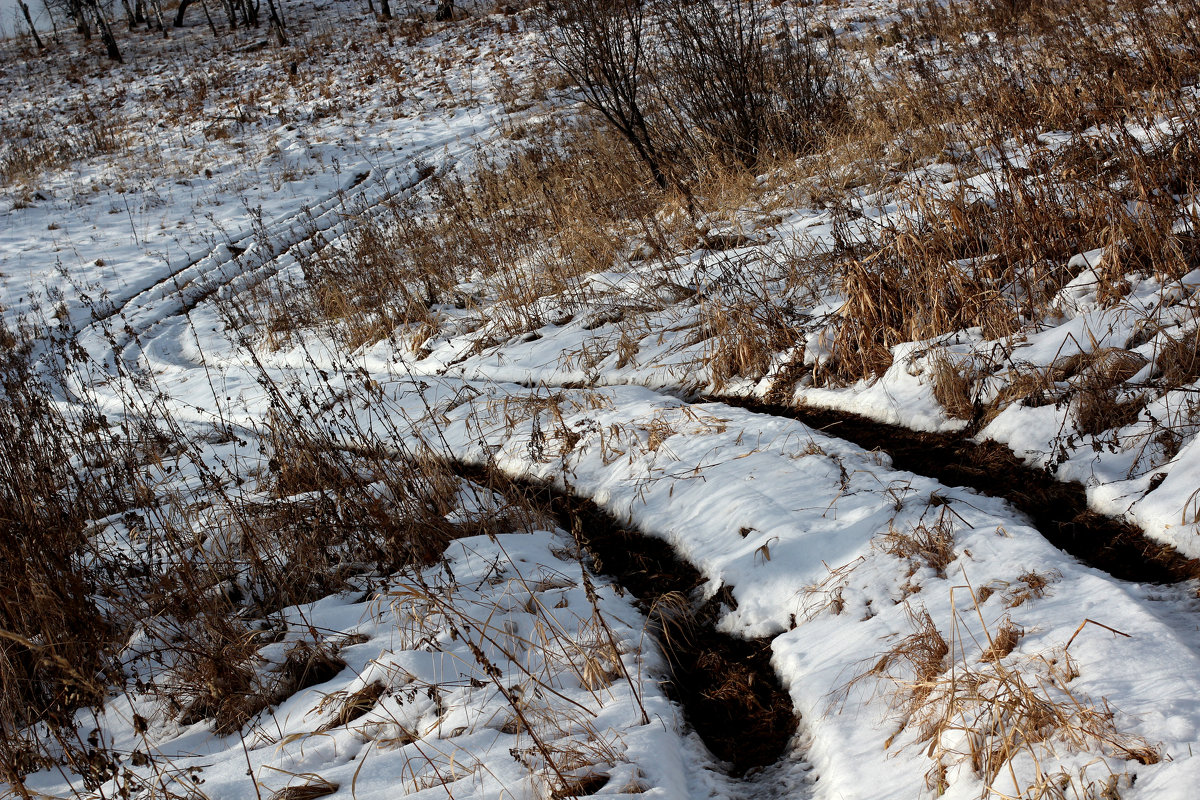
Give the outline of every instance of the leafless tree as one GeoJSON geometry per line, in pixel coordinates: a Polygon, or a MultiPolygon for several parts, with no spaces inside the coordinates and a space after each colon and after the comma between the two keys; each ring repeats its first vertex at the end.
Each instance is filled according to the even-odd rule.
{"type": "Polygon", "coordinates": [[[645,8],[639,0],[559,0],[549,11],[545,32],[550,56],[561,70],[580,87],[585,102],[598,111],[621,133],[648,168],[659,187],[666,189],[669,185],[662,158],[653,139],[642,108],[642,86],[645,63],[644,42],[646,31],[645,8]]]}
{"type": "Polygon", "coordinates": [[[119,63],[123,61],[116,39],[109,24],[100,0],[83,0],[85,6],[90,13],[106,50],[108,58],[119,63]]]}
{"type": "Polygon", "coordinates": [[[18,0],[19,6],[26,21],[37,48],[40,50],[44,48],[44,44],[41,39],[32,18],[28,5],[22,0],[18,0]]]}
{"type": "Polygon", "coordinates": [[[699,145],[716,151],[723,156],[753,167],[765,149],[804,150],[814,141],[821,121],[838,105],[840,94],[830,50],[814,43],[803,26],[799,38],[785,19],[775,18],[769,25],[756,0],[661,0],[659,7],[664,26],[663,42],[668,55],[662,89],[666,96],[664,106],[675,112],[680,136],[697,132],[706,140],[699,145]]]}

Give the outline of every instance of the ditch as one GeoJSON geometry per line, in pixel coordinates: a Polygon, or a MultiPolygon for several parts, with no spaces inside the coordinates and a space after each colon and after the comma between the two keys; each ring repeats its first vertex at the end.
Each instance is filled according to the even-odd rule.
{"type": "Polygon", "coordinates": [[[723,397],[711,399],[751,411],[795,419],[822,432],[889,455],[895,468],[927,476],[950,486],[971,488],[985,495],[1002,498],[1027,515],[1048,541],[1086,564],[1120,579],[1134,582],[1166,584],[1200,578],[1200,560],[1186,558],[1173,547],[1148,539],[1138,528],[1122,520],[1100,514],[1088,509],[1085,489],[1080,483],[1060,481],[1047,472],[1024,465],[1006,446],[992,440],[976,443],[958,434],[916,432],[901,427],[878,423],[853,414],[804,406],[790,407],[737,398],[723,397]]]}
{"type": "Polygon", "coordinates": [[[672,670],[667,692],[682,707],[688,721],[715,757],[729,764],[729,774],[735,778],[780,761],[797,729],[798,721],[788,692],[782,687],[772,667],[770,638],[743,639],[715,630],[723,608],[736,604],[728,585],[704,601],[696,597],[705,580],[693,566],[678,558],[670,544],[625,526],[594,503],[538,482],[516,481],[487,470],[456,465],[458,473],[504,494],[533,500],[536,506],[547,509],[563,528],[573,532],[583,550],[585,561],[595,572],[607,576],[639,600],[672,670]]]}

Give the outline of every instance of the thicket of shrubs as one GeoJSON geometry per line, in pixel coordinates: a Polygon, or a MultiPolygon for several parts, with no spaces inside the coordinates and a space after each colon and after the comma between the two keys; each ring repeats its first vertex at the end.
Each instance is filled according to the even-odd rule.
{"type": "Polygon", "coordinates": [[[680,188],[713,160],[752,169],[762,160],[811,152],[846,102],[836,46],[813,37],[802,11],[796,16],[779,8],[769,14],[754,0],[730,4],[716,0],[569,0],[553,4],[541,25],[547,54],[579,89],[585,102],[601,114],[625,138],[662,189],[680,188]]]}

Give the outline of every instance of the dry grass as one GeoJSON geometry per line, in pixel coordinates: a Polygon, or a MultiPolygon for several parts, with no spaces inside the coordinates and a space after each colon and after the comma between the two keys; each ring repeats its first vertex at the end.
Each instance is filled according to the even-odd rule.
{"type": "Polygon", "coordinates": [[[702,302],[700,335],[705,337],[705,353],[703,359],[710,373],[712,386],[719,391],[732,379],[739,376],[755,379],[766,374],[776,354],[797,345],[797,329],[792,326],[785,311],[769,299],[751,296],[727,302],[702,302]]]}
{"type": "Polygon", "coordinates": [[[89,521],[128,509],[144,492],[139,469],[146,464],[138,440],[150,429],[131,421],[123,430],[109,424],[87,392],[68,412],[55,400],[61,388],[39,370],[34,357],[36,331],[0,320],[0,338],[9,344],[0,353],[0,459],[5,477],[0,483],[0,568],[6,577],[0,600],[0,777],[15,786],[24,772],[53,753],[79,762],[86,781],[101,781],[107,768],[101,757],[93,768],[73,723],[75,710],[101,701],[113,667],[109,660],[115,626],[96,604],[102,578],[87,567],[89,521]],[[25,727],[46,722],[43,734],[25,727]]]}
{"type": "Polygon", "coordinates": [[[1158,349],[1155,360],[1156,372],[1165,388],[1178,388],[1194,383],[1200,376],[1200,326],[1190,331],[1180,333],[1176,336],[1165,337],[1158,349]]]}
{"type": "Polygon", "coordinates": [[[1044,572],[1030,571],[1018,576],[1016,583],[1008,588],[1004,595],[1006,604],[1011,608],[1019,606],[1031,599],[1040,598],[1046,594],[1050,586],[1062,577],[1057,571],[1044,572]]]}
{"type": "MultiPolygon", "coordinates": [[[[120,437],[82,402],[80,416],[62,417],[47,384],[34,377],[21,331],[3,330],[9,341],[0,404],[0,425],[12,426],[6,441],[24,446],[0,451],[15,471],[0,497],[9,527],[0,526],[0,555],[18,593],[0,601],[0,669],[3,673],[0,779],[17,788],[28,771],[66,762],[95,787],[111,777],[113,761],[103,746],[83,740],[70,722],[77,707],[98,703],[127,676],[108,668],[107,653],[134,635],[147,643],[143,655],[154,678],[139,683],[137,692],[160,700],[165,714],[183,725],[206,723],[220,736],[239,732],[269,708],[299,690],[330,680],[345,666],[332,646],[315,638],[293,642],[274,671],[261,660],[261,649],[274,639],[249,621],[272,618],[285,608],[350,587],[361,573],[435,564],[450,538],[530,525],[534,514],[480,501],[478,510],[449,518],[465,485],[438,462],[392,445],[352,424],[340,431],[316,422],[330,398],[309,387],[290,394],[264,377],[276,407],[260,437],[271,457],[257,487],[203,458],[205,445],[142,395],[129,396],[128,407],[154,416],[156,427],[143,429],[132,414],[120,437]],[[184,463],[198,476],[191,492],[154,490],[154,475],[171,474],[184,463]],[[133,548],[103,546],[126,530],[133,548]],[[103,597],[103,613],[92,601],[103,597]]],[[[338,718],[356,707],[349,701],[338,718]]]]}
{"type": "Polygon", "coordinates": [[[0,149],[0,187],[25,187],[35,191],[38,181],[49,171],[61,170],[80,160],[120,153],[125,150],[125,133],[120,122],[107,116],[98,116],[90,107],[72,118],[64,129],[48,115],[29,116],[20,120],[0,119],[0,142],[5,143],[0,149]]]}
{"type": "Polygon", "coordinates": [[[333,717],[318,728],[316,732],[321,733],[345,726],[369,713],[376,705],[387,690],[386,685],[380,680],[369,684],[354,692],[348,694],[342,693],[326,698],[326,702],[336,704],[337,709],[333,717]]]}
{"type": "Polygon", "coordinates": [[[1058,749],[1098,752],[1112,758],[1154,764],[1162,758],[1157,748],[1142,737],[1119,730],[1109,704],[1092,700],[1068,687],[1078,672],[1066,649],[1032,656],[1012,656],[1022,634],[1007,618],[994,632],[985,625],[976,603],[974,613],[983,629],[978,658],[966,657],[967,642],[959,637],[963,620],[957,618],[949,640],[938,629],[927,612],[908,612],[914,632],[893,645],[852,685],[870,676],[886,679],[895,687],[888,699],[899,720],[898,730],[888,739],[888,747],[903,734],[934,762],[925,777],[931,791],[945,791],[950,772],[964,764],[984,783],[981,797],[990,796],[997,781],[1011,781],[1022,798],[1060,798],[1064,786],[1076,782],[1075,790],[1090,798],[1088,787],[1098,785],[1082,773],[1063,782],[1063,773],[1044,770],[1048,755],[1058,749]],[[1017,776],[1030,766],[1034,769],[1028,780],[1017,776]]]}
{"type": "Polygon", "coordinates": [[[920,190],[900,199],[905,210],[901,218],[852,245],[842,268],[841,288],[846,302],[840,310],[834,360],[826,375],[846,381],[879,374],[892,364],[891,348],[903,342],[920,341],[976,327],[989,339],[1014,334],[1023,321],[1036,317],[1071,275],[1062,267],[1068,257],[1083,247],[1082,231],[1073,208],[1049,182],[1020,179],[1014,174],[1001,180],[1016,188],[996,193],[989,204],[960,193],[947,196],[920,190]]]}
{"type": "Polygon", "coordinates": [[[949,667],[950,645],[938,629],[927,611],[916,612],[906,607],[913,632],[900,640],[879,657],[866,674],[878,677],[900,674],[911,676],[904,693],[893,698],[902,714],[901,731],[908,724],[908,720],[925,708],[927,700],[937,686],[937,680],[949,667]]]}
{"type": "Polygon", "coordinates": [[[546,322],[539,299],[552,295],[561,310],[570,314],[593,296],[579,283],[582,276],[611,269],[624,255],[631,239],[633,249],[661,253],[667,233],[654,215],[662,197],[647,188],[646,180],[623,143],[586,124],[577,127],[554,117],[536,131],[538,145],[520,145],[507,155],[483,156],[476,172],[465,179],[440,180],[435,214],[442,264],[458,276],[477,271],[490,278],[496,293],[491,323],[507,336],[536,329],[546,322]]]}
{"type": "MultiPolygon", "coordinates": [[[[430,192],[379,209],[345,208],[348,234],[305,257],[303,291],[277,286],[254,312],[276,344],[294,343],[291,332],[326,325],[344,347],[358,348],[399,332],[415,348],[440,329],[439,307],[460,306],[477,326],[479,349],[585,311],[597,326],[668,304],[699,300],[697,342],[714,387],[762,375],[809,332],[791,303],[799,293],[822,294],[834,275],[845,300],[836,321],[833,356],[817,370],[817,380],[850,381],[881,374],[898,344],[971,329],[996,340],[1054,314],[1055,294],[1082,269],[1072,255],[1102,246],[1096,297],[1112,305],[1126,296],[1129,273],[1175,280],[1200,264],[1193,218],[1183,211],[1200,181],[1200,128],[1189,87],[1198,67],[1197,3],[980,0],[956,4],[913,3],[893,29],[843,44],[864,59],[857,83],[794,142],[788,114],[774,114],[761,138],[750,142],[704,108],[694,69],[688,115],[708,126],[675,126],[674,169],[695,178],[662,192],[627,143],[584,122],[509,120],[505,144],[479,156],[469,174],[427,176],[430,192]],[[744,277],[763,262],[732,265],[711,290],[665,298],[649,278],[644,299],[615,304],[586,283],[587,276],[641,261],[749,244],[740,222],[803,194],[839,213],[837,245],[824,262],[804,257],[764,281],[744,277]],[[849,192],[901,206],[882,228],[861,223],[849,192]],[[729,222],[727,233],[696,230],[696,214],[717,214],[729,222]],[[940,187],[909,170],[950,167],[951,182],[940,187]],[[1037,138],[1047,128],[1067,131],[1069,142],[1050,145],[1037,138]],[[919,42],[937,49],[939,68],[915,52],[919,42]]],[[[0,452],[11,478],[0,491],[0,563],[12,586],[0,605],[0,712],[0,776],[15,786],[24,772],[48,764],[46,747],[9,729],[39,719],[59,730],[75,709],[103,697],[109,645],[134,619],[152,617],[176,638],[178,666],[157,691],[182,723],[210,720],[218,732],[234,732],[286,693],[318,682],[340,669],[335,651],[317,642],[295,644],[278,674],[263,676],[256,659],[263,641],[234,612],[269,613],[350,585],[356,571],[430,564],[453,536],[491,531],[521,515],[448,523],[460,484],[434,461],[325,434],[320,412],[332,389],[304,409],[277,402],[265,432],[274,460],[259,494],[215,488],[202,499],[213,511],[202,531],[190,502],[147,514],[147,526],[185,553],[173,574],[105,582],[81,566],[87,521],[158,500],[136,473],[187,438],[174,428],[161,448],[139,434],[110,447],[112,431],[95,414],[65,419],[30,375],[19,333],[0,329],[4,349],[0,452]],[[194,540],[207,537],[237,545],[195,556],[194,540]],[[109,592],[111,617],[101,613],[92,598],[109,592]]],[[[989,782],[1017,756],[1057,742],[1150,763],[1156,756],[1146,743],[1118,733],[1108,710],[1068,691],[1068,653],[1014,657],[1022,633],[1006,620],[968,664],[927,613],[912,613],[913,632],[877,661],[869,674],[893,679],[904,728],[931,745],[933,788],[942,788],[947,764],[963,758],[989,782]]],[[[393,85],[401,106],[403,59],[390,58],[381,37],[421,37],[413,25],[350,43],[331,31],[279,55],[302,67],[277,85],[241,85],[243,60],[223,59],[174,86],[155,85],[146,91],[180,125],[206,119],[218,104],[236,100],[248,110],[298,94],[315,103],[312,122],[354,107],[327,72],[311,68],[320,53],[380,49],[357,66],[363,86],[393,85]]],[[[1019,398],[1036,405],[1069,397],[1079,431],[1096,434],[1134,422],[1146,398],[1124,386],[1145,364],[1128,350],[1103,350],[1051,367],[1014,370],[985,414],[1019,398]]],[[[135,153],[129,121],[96,106],[0,126],[0,185],[28,184],[79,159],[135,153]]],[[[886,552],[943,576],[955,557],[953,527],[945,515],[883,537],[886,552]]],[[[587,691],[600,691],[619,679],[620,654],[597,624],[586,639],[568,645],[551,636],[587,691]]],[[[976,419],[982,373],[941,353],[930,358],[934,395],[951,416],[976,419]]],[[[1187,387],[1200,375],[1195,329],[1161,336],[1154,367],[1163,388],[1187,387]]],[[[569,762],[537,740],[556,794],[598,789],[595,761],[569,762]]],[[[211,147],[233,147],[260,109],[206,126],[211,147]]],[[[1027,572],[1003,594],[1010,608],[1044,594],[1054,576],[1027,572]]],[[[844,610],[845,572],[835,571],[812,597],[812,612],[844,610]]],[[[345,725],[380,699],[374,684],[344,700],[331,724],[345,725]]],[[[509,82],[500,92],[512,113],[528,110],[524,97],[545,96],[509,82]]],[[[466,632],[500,641],[494,628],[453,611],[466,632]]],[[[637,358],[636,324],[622,330],[621,362],[637,358]]],[[[649,450],[661,447],[674,428],[660,420],[646,433],[649,450]]],[[[1028,795],[1050,794],[1053,776],[1043,775],[1028,795]]],[[[228,477],[209,472],[208,484],[229,487],[228,477]]],[[[553,432],[569,450],[575,432],[553,432]]],[[[109,775],[101,760],[87,780],[109,775]]],[[[64,741],[68,757],[83,744],[64,741]]]]}
{"type": "Polygon", "coordinates": [[[1081,433],[1094,435],[1110,429],[1119,429],[1136,421],[1147,400],[1145,395],[1138,393],[1131,396],[1124,389],[1124,384],[1147,364],[1146,358],[1132,352],[1110,348],[1103,348],[1075,357],[1060,365],[1064,375],[1074,374],[1078,377],[1071,383],[1075,397],[1073,409],[1077,428],[1081,433]]]}
{"type": "Polygon", "coordinates": [[[1025,632],[1012,623],[1011,619],[1005,618],[994,632],[989,632],[989,645],[981,654],[981,660],[988,661],[998,661],[1009,655],[1016,647],[1025,632]]]}
{"type": "Polygon", "coordinates": [[[318,776],[313,776],[307,783],[289,786],[274,792],[269,796],[269,800],[313,800],[338,792],[339,785],[318,776]]]}
{"type": "Polygon", "coordinates": [[[976,417],[976,399],[974,391],[976,382],[976,377],[971,370],[957,363],[942,349],[930,356],[929,360],[933,395],[938,402],[950,417],[958,419],[968,420],[976,417]]]}
{"type": "Polygon", "coordinates": [[[191,725],[211,719],[214,733],[222,737],[238,731],[271,704],[271,693],[258,679],[255,664],[259,645],[257,633],[248,629],[245,624],[229,615],[229,609],[220,609],[201,616],[185,628],[189,635],[171,679],[159,687],[165,704],[181,725],[191,725]]]}
{"type": "MultiPolygon", "coordinates": [[[[1106,250],[1098,268],[1100,300],[1117,303],[1128,290],[1127,272],[1176,278],[1195,267],[1196,252],[1185,202],[1197,185],[1194,108],[1186,98],[1188,74],[1195,70],[1194,24],[1198,9],[1191,3],[1165,8],[1123,0],[1068,7],[1055,1],[1010,6],[986,1],[945,7],[919,2],[886,35],[847,44],[869,62],[887,57],[888,82],[862,80],[853,104],[857,134],[841,138],[820,181],[837,197],[849,187],[865,185],[898,203],[901,211],[877,231],[851,224],[841,243],[843,306],[833,356],[817,378],[843,382],[879,374],[890,365],[893,346],[978,326],[987,339],[1007,335],[1047,313],[1055,293],[1078,269],[1067,266],[1071,255],[1101,246],[1106,250]],[[908,186],[904,173],[930,165],[950,168],[956,180],[976,177],[970,196],[954,181],[940,188],[908,186]],[[939,67],[935,71],[928,60],[893,43],[935,42],[939,67]],[[1037,146],[1037,135],[1056,126],[1074,133],[1065,145],[1037,146]],[[1150,136],[1139,138],[1133,126],[1171,120],[1150,136]],[[1088,58],[1066,43],[1087,40],[1088,58]],[[1095,124],[1100,132],[1082,133],[1095,124]]],[[[947,391],[951,414],[966,416],[960,388],[947,391]]]]}
{"type": "Polygon", "coordinates": [[[936,521],[931,523],[921,522],[904,531],[891,527],[882,537],[882,546],[885,552],[913,563],[913,572],[919,562],[934,571],[938,577],[945,577],[945,568],[956,559],[954,529],[953,522],[944,505],[936,521]]]}
{"type": "MultiPolygon", "coordinates": [[[[421,190],[376,207],[347,209],[347,233],[302,259],[303,285],[264,288],[254,304],[237,315],[240,320],[262,325],[273,347],[293,342],[293,333],[318,325],[328,328],[341,345],[353,349],[394,335],[416,349],[442,324],[436,307],[452,305],[473,313],[479,348],[535,330],[555,319],[568,319],[597,297],[582,278],[611,269],[632,251],[650,254],[668,251],[669,230],[655,214],[667,200],[649,187],[624,144],[588,122],[572,123],[560,114],[522,125],[520,137],[476,152],[471,173],[427,174],[421,190]]],[[[599,308],[596,315],[620,317],[620,308],[599,308]]]]}

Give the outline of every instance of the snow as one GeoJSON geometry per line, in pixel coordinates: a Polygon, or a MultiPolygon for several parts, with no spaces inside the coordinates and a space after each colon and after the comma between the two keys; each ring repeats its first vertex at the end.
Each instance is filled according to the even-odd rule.
{"type": "MultiPolygon", "coordinates": [[[[718,627],[739,636],[773,637],[773,666],[792,698],[802,729],[779,765],[743,782],[724,775],[662,687],[668,667],[647,631],[646,611],[601,577],[596,609],[586,596],[567,532],[551,529],[454,541],[444,567],[388,576],[382,586],[287,609],[286,638],[261,649],[272,666],[312,630],[330,641],[368,637],[339,651],[347,667],[324,684],[302,690],[254,720],[246,735],[216,736],[207,722],[183,725],[131,685],[114,694],[93,722],[138,780],[186,784],[193,768],[208,798],[243,798],[320,778],[340,786],[334,797],[547,797],[551,778],[531,732],[511,722],[514,707],[527,709],[537,735],[611,777],[601,794],[671,798],[769,796],[837,800],[929,797],[930,742],[896,715],[901,682],[870,672],[882,654],[913,631],[914,613],[925,612],[950,644],[953,669],[985,671],[988,637],[1008,621],[1023,633],[1002,667],[1056,693],[1053,669],[1066,662],[1079,674],[1065,683],[1077,705],[1112,711],[1117,728],[1159,756],[1141,764],[1098,736],[1078,751],[1053,738],[1022,751],[989,787],[1001,797],[1029,788],[1035,757],[1047,772],[1062,770],[1079,796],[1111,779],[1124,798],[1191,798],[1200,780],[1200,642],[1194,586],[1149,586],[1122,582],[1059,551],[1007,503],[892,467],[889,459],[792,420],[698,399],[705,391],[762,397],[771,381],[742,377],[720,387],[705,360],[710,342],[694,337],[707,299],[728,291],[731,265],[762,276],[769,295],[775,263],[799,239],[817,250],[832,237],[830,211],[796,206],[750,247],[619,262],[584,281],[571,317],[511,336],[487,276],[461,282],[464,295],[484,297],[483,308],[438,307],[433,332],[410,348],[410,331],[348,352],[316,327],[273,349],[228,317],[229,304],[279,296],[304,280],[304,258],[347,235],[388,201],[427,196],[432,178],[467,172],[486,148],[506,146],[509,119],[492,80],[497,65],[534,72],[526,30],[511,43],[481,26],[474,56],[447,68],[436,56],[457,35],[449,29],[408,50],[402,101],[383,88],[346,96],[336,109],[298,91],[266,99],[218,136],[207,121],[224,107],[166,121],[162,135],[130,129],[122,147],[39,175],[35,186],[0,186],[0,303],[7,318],[46,321],[91,358],[72,379],[90,388],[115,420],[131,412],[131,373],[148,376],[165,409],[188,430],[236,429],[249,445],[207,443],[201,458],[249,474],[267,459],[261,434],[273,399],[263,383],[305,386],[324,403],[319,421],[342,442],[372,440],[558,484],[669,544],[704,576],[709,597],[728,587],[737,605],[724,610],[718,627]],[[888,549],[889,536],[938,526],[951,531],[952,560],[938,567],[888,549]],[[625,677],[590,684],[577,653],[601,653],[596,614],[612,625],[625,677]],[[322,730],[340,701],[377,681],[386,687],[382,700],[352,724],[322,730]],[[702,300],[647,301],[658,277],[702,300]],[[1047,577],[1045,593],[1026,590],[1031,573],[1047,577]],[[627,360],[617,350],[626,335],[637,347],[627,360]]],[[[931,353],[989,360],[996,371],[1051,367],[1076,354],[1126,347],[1144,320],[1153,319],[1161,332],[1131,350],[1150,358],[1166,334],[1187,329],[1200,271],[1168,285],[1143,275],[1118,306],[1100,302],[1094,250],[1072,260],[1078,273],[1057,295],[1057,317],[1007,340],[986,340],[978,329],[893,347],[893,365],[879,378],[838,387],[799,384],[791,400],[923,431],[962,432],[969,423],[948,417],[931,392],[931,353]]],[[[1188,556],[1200,556],[1200,458],[1191,385],[1158,396],[1125,430],[1078,435],[1070,403],[1010,404],[973,434],[1001,442],[1032,465],[1084,484],[1094,510],[1123,517],[1188,556]],[[1157,442],[1162,421],[1181,433],[1176,453],[1157,442]]],[[[85,76],[62,104],[123,103],[141,123],[158,117],[172,77],[147,73],[133,53],[128,99],[115,98],[110,77],[85,76]]],[[[828,325],[844,299],[830,286],[804,306],[806,365],[829,358],[828,325]]],[[[945,733],[946,798],[978,797],[989,789],[945,733]]],[[[5,90],[5,118],[54,119],[30,87],[13,80],[5,90]]],[[[87,794],[77,774],[47,770],[29,777],[29,787],[50,795],[87,794]]],[[[333,95],[352,82],[349,66],[331,57],[300,69],[329,72],[333,95]]],[[[136,550],[135,535],[112,520],[95,535],[107,548],[136,550]]],[[[127,665],[148,665],[157,634],[147,628],[127,647],[127,665]]],[[[894,197],[854,199],[867,220],[899,213],[894,197]]],[[[156,469],[159,486],[195,489],[195,471],[156,469]]],[[[558,95],[522,118],[571,107],[558,95]]],[[[1045,148],[1067,141],[1050,131],[1045,148]]]]}

